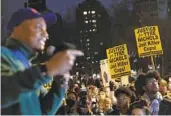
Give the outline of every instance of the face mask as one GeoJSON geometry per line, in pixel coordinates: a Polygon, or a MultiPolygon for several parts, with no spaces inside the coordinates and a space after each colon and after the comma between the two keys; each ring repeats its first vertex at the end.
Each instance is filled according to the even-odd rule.
{"type": "Polygon", "coordinates": [[[67,99],[66,102],[69,107],[73,107],[74,106],[76,101],[71,99],[67,99]]]}

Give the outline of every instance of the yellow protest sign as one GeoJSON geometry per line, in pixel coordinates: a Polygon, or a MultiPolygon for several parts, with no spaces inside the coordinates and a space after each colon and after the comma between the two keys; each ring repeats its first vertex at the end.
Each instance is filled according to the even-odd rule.
{"type": "Polygon", "coordinates": [[[138,50],[139,57],[142,57],[154,55],[158,55],[163,54],[163,50],[162,49],[160,37],[159,33],[158,26],[147,26],[145,27],[139,28],[134,30],[135,35],[136,39],[137,46],[138,50]]]}
{"type": "Polygon", "coordinates": [[[109,71],[110,69],[111,78],[120,77],[120,76],[129,75],[131,71],[129,59],[127,48],[126,44],[124,44],[122,45],[116,46],[112,48],[107,49],[106,51],[107,53],[108,63],[109,71]]]}

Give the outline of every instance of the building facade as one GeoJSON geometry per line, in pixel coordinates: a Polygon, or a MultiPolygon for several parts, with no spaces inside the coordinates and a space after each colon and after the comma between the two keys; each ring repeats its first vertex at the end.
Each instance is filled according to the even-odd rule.
{"type": "Polygon", "coordinates": [[[80,69],[81,68],[83,73],[90,75],[99,73],[100,69],[99,61],[105,58],[106,58],[106,49],[110,47],[111,40],[110,31],[110,25],[109,16],[107,12],[100,2],[96,0],[86,0],[79,4],[76,10],[76,24],[78,36],[77,41],[79,47],[85,54],[84,58],[81,58],[77,65],[78,69],[80,69]]]}

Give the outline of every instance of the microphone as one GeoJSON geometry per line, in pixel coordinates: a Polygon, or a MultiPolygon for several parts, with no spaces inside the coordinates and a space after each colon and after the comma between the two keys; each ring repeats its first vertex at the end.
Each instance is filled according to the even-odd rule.
{"type": "Polygon", "coordinates": [[[46,52],[48,56],[52,56],[54,53],[56,49],[55,46],[51,45],[48,47],[47,48],[46,52]]]}

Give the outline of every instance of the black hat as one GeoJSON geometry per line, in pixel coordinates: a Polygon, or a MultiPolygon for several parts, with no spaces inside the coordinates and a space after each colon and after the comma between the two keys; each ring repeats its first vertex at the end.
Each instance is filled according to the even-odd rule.
{"type": "Polygon", "coordinates": [[[115,92],[115,96],[117,97],[121,94],[125,94],[129,97],[133,96],[132,95],[132,92],[129,88],[125,87],[122,87],[118,88],[115,92]]]}

